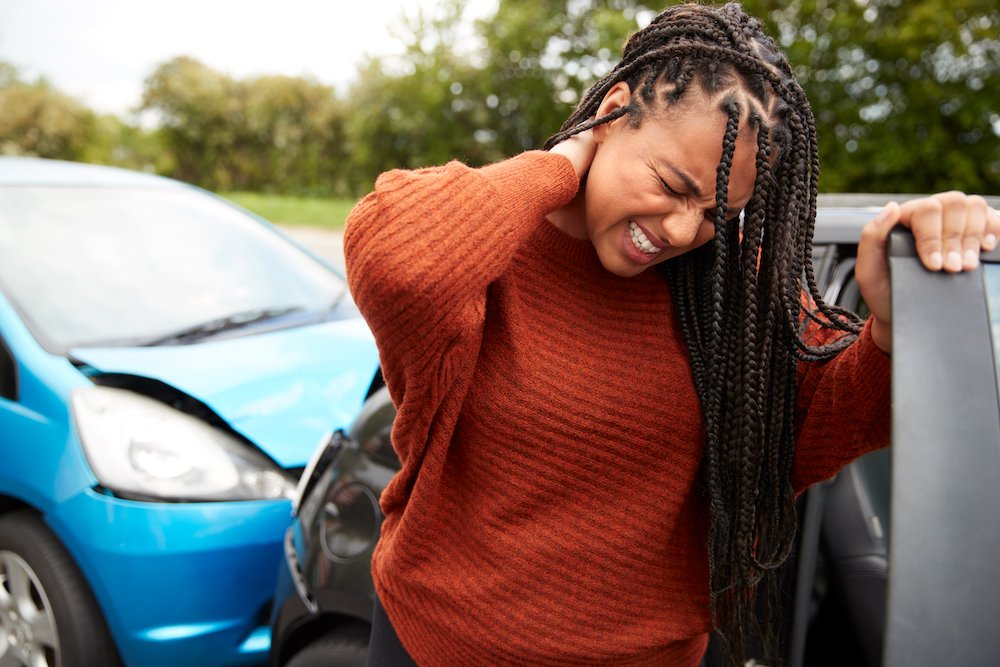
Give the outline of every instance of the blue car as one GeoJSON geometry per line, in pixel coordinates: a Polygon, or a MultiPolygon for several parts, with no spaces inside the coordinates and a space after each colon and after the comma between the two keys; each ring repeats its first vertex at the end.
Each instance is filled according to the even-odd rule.
{"type": "Polygon", "coordinates": [[[253,665],[267,662],[270,640],[268,623],[296,482],[324,433],[349,425],[367,397],[381,387],[377,351],[340,275],[265,222],[211,194],[173,180],[112,168],[25,158],[0,158],[0,664],[33,666],[127,665],[137,667],[253,665]]]}

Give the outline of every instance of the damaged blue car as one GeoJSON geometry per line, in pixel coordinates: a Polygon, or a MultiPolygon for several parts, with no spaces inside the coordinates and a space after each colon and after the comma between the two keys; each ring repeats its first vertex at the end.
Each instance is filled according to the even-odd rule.
{"type": "Polygon", "coordinates": [[[0,159],[0,664],[81,666],[253,665],[267,661],[270,639],[268,623],[295,484],[323,434],[349,424],[370,394],[381,386],[376,347],[339,274],[259,218],[211,194],[173,180],[112,168],[25,158],[0,159]]]}

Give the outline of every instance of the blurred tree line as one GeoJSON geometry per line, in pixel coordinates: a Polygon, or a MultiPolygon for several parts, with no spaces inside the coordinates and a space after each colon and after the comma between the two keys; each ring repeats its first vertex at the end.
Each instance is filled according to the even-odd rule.
{"type": "MultiPolygon", "coordinates": [[[[453,158],[480,165],[539,145],[560,126],[587,87],[611,69],[628,34],[649,21],[658,5],[636,0],[499,0],[489,18],[466,21],[464,0],[443,0],[432,12],[407,15],[399,26],[402,53],[367,57],[352,84],[343,93],[310,79],[280,76],[237,79],[183,56],[162,64],[147,78],[139,110],[159,120],[148,130],[112,116],[96,114],[43,81],[25,82],[12,67],[0,63],[0,152],[116,164],[156,171],[213,189],[352,196],[368,191],[378,173],[391,168],[437,164],[453,158]]],[[[817,114],[824,191],[917,192],[953,187],[994,194],[1000,191],[1000,9],[993,0],[745,0],[746,11],[762,18],[789,56],[817,114]]]]}
{"type": "Polygon", "coordinates": [[[139,169],[169,171],[171,167],[166,147],[160,145],[156,135],[133,126],[112,115],[98,115],[76,100],[60,92],[43,79],[29,82],[22,79],[16,69],[0,61],[0,155],[25,155],[118,165],[139,169]]]}

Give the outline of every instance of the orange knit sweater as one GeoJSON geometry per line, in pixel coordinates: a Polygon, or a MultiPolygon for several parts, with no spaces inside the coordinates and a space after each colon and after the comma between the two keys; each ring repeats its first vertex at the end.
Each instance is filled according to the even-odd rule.
{"type": "MultiPolygon", "coordinates": [[[[454,162],[439,168],[385,173],[352,213],[344,237],[350,287],[378,342],[385,380],[398,410],[392,437],[403,467],[381,497],[386,518],[372,564],[377,592],[405,648],[420,665],[697,665],[705,648],[708,630],[707,502],[697,476],[703,449],[703,422],[683,343],[662,274],[654,269],[627,280],[604,271],[590,241],[569,238],[543,217],[572,199],[579,186],[573,167],[564,157],[536,150],[478,170],[454,162]]],[[[888,362],[866,329],[857,342],[833,361],[803,368],[799,397],[800,426],[794,480],[798,489],[832,475],[847,461],[888,441],[888,362]]]]}

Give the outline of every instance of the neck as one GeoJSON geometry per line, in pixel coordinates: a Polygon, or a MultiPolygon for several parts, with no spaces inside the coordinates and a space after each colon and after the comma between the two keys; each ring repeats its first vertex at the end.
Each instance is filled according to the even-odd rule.
{"type": "Polygon", "coordinates": [[[566,205],[551,212],[546,216],[546,220],[571,238],[582,239],[587,239],[588,235],[586,230],[585,187],[584,185],[572,200],[566,205]]]}

